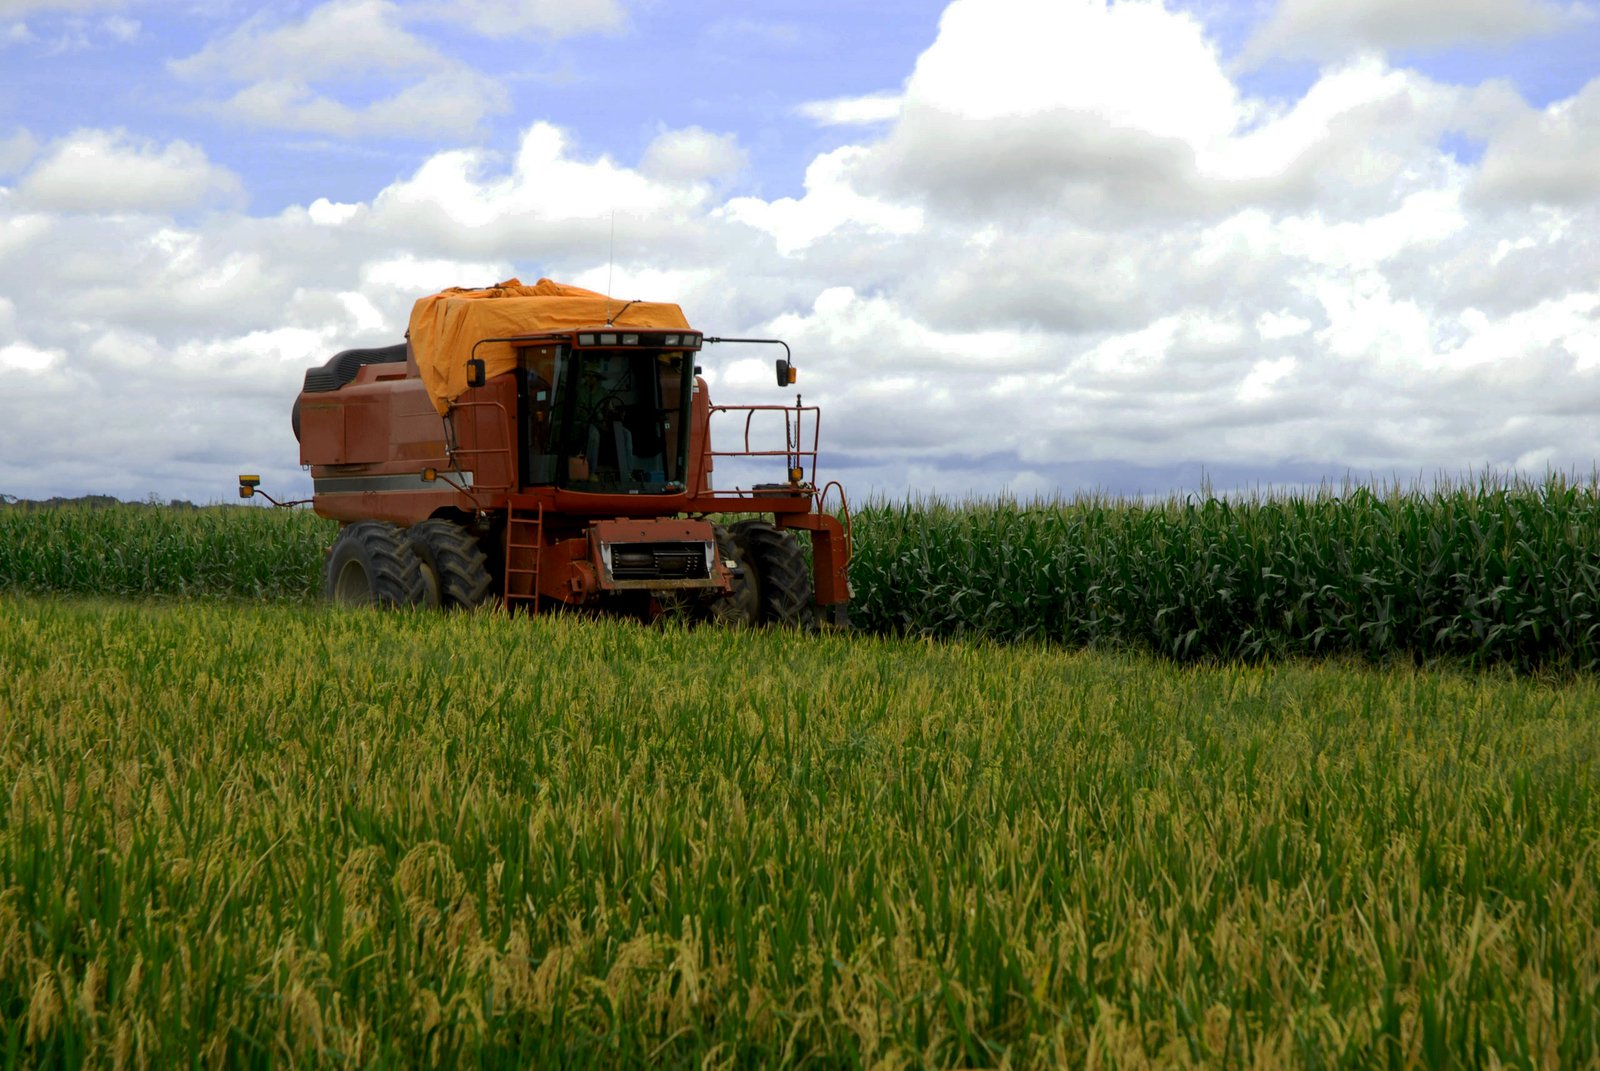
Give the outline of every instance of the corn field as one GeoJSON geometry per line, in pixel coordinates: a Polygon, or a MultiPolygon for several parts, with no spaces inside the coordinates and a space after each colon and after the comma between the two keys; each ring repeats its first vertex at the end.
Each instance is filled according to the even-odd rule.
{"type": "MultiPolygon", "coordinates": [[[[1180,660],[1338,654],[1566,670],[1600,669],[1600,488],[1554,476],[1541,483],[1492,481],[1438,489],[1229,499],[1177,499],[1155,503],[1089,498],[1050,503],[871,503],[855,513],[852,620],[876,633],[1139,648],[1180,660]]],[[[0,592],[308,598],[319,592],[322,558],[336,527],[304,511],[214,507],[189,512],[130,506],[104,510],[0,508],[0,592]]]]}
{"type": "Polygon", "coordinates": [[[324,550],[333,542],[338,526],[307,511],[220,507],[185,510],[131,504],[95,509],[68,507],[45,509],[0,507],[0,592],[142,596],[227,596],[301,599],[320,594],[324,550]]]}
{"type": "Polygon", "coordinates": [[[1554,478],[1539,484],[1494,482],[1424,491],[1230,499],[1176,499],[1151,505],[1093,498],[1047,505],[876,504],[856,514],[852,618],[868,630],[940,636],[977,636],[1003,640],[1038,638],[1071,646],[1132,645],[1180,659],[1226,659],[1335,653],[1584,669],[1600,668],[1600,494],[1595,486],[1554,478]]]}
{"type": "Polygon", "coordinates": [[[659,627],[561,617],[344,612],[298,604],[50,599],[9,595],[0,611],[0,1062],[6,1067],[617,1067],[1588,1067],[1600,1062],[1600,701],[1594,682],[1321,661],[1185,667],[1127,652],[659,627]]]}

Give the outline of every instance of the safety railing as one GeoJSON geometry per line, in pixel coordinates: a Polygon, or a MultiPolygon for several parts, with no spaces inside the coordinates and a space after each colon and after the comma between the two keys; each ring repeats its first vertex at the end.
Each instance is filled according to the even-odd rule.
{"type": "Polygon", "coordinates": [[[830,514],[840,521],[844,539],[846,560],[853,560],[854,546],[853,519],[843,485],[837,481],[831,481],[816,491],[814,497],[814,511],[819,514],[830,514]]]}
{"type": "MultiPolygon", "coordinates": [[[[513,489],[516,467],[513,449],[504,430],[513,426],[511,415],[503,403],[492,400],[453,402],[444,418],[446,437],[446,451],[452,470],[457,473],[473,472],[473,483],[463,490],[476,500],[475,491],[501,491],[513,489]],[[463,410],[492,409],[498,412],[499,419],[491,421],[502,441],[502,445],[464,448],[457,443],[456,418],[463,410]],[[463,464],[463,458],[470,462],[484,456],[503,456],[506,481],[501,483],[483,483],[479,481],[479,471],[475,463],[463,464]]],[[[481,434],[485,422],[477,419],[474,430],[481,434]]]]}
{"type": "MultiPolygon", "coordinates": [[[[820,437],[820,407],[800,405],[797,398],[797,405],[710,405],[708,427],[712,427],[720,414],[733,414],[735,422],[742,415],[742,436],[739,449],[711,449],[712,458],[783,458],[782,484],[806,489],[814,484],[820,437]],[[771,435],[771,442],[776,443],[775,424],[782,421],[783,449],[761,449],[751,443],[753,435],[771,435]],[[792,476],[797,469],[800,475],[797,481],[792,476]]],[[[758,493],[767,489],[759,487],[752,489],[738,488],[734,494],[758,493]]],[[[712,444],[728,441],[720,437],[713,427],[710,435],[712,444]]]]}

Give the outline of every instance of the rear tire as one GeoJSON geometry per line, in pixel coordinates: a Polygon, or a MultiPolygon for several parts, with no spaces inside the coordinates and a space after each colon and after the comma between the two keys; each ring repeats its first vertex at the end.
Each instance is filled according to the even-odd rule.
{"type": "Polygon", "coordinates": [[[426,585],[419,561],[398,529],[386,522],[364,521],[343,527],[329,554],[324,577],[326,598],[335,605],[392,608],[418,605],[426,599],[426,585]]]}
{"type": "Polygon", "coordinates": [[[730,531],[742,550],[745,562],[755,571],[759,623],[787,627],[806,628],[815,625],[815,594],[810,566],[793,534],[782,530],[764,520],[753,519],[736,522],[730,531]]]}
{"type": "Polygon", "coordinates": [[[445,519],[430,519],[414,525],[404,532],[405,540],[421,564],[424,580],[431,593],[429,600],[447,610],[476,608],[489,600],[493,588],[486,557],[475,537],[460,525],[445,519]]]}

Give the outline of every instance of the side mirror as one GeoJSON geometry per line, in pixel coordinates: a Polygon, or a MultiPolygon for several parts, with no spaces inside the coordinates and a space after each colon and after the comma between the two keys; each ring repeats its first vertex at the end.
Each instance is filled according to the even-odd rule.
{"type": "Polygon", "coordinates": [[[777,384],[780,388],[795,384],[797,380],[797,370],[788,360],[779,358],[776,362],[775,368],[777,384]]]}
{"type": "Polygon", "coordinates": [[[486,379],[486,367],[483,358],[472,358],[467,361],[467,384],[469,388],[476,388],[484,386],[486,379]]]}

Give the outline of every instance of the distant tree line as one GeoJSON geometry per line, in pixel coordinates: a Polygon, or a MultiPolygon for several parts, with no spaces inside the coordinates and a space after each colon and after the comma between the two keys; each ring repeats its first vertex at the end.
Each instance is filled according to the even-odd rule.
{"type": "Polygon", "coordinates": [[[201,507],[185,499],[174,499],[164,502],[153,493],[144,500],[136,502],[127,502],[110,495],[93,494],[74,497],[55,496],[47,499],[38,500],[21,498],[0,492],[0,506],[27,511],[67,508],[102,509],[134,505],[158,508],[193,511],[201,507]]]}

